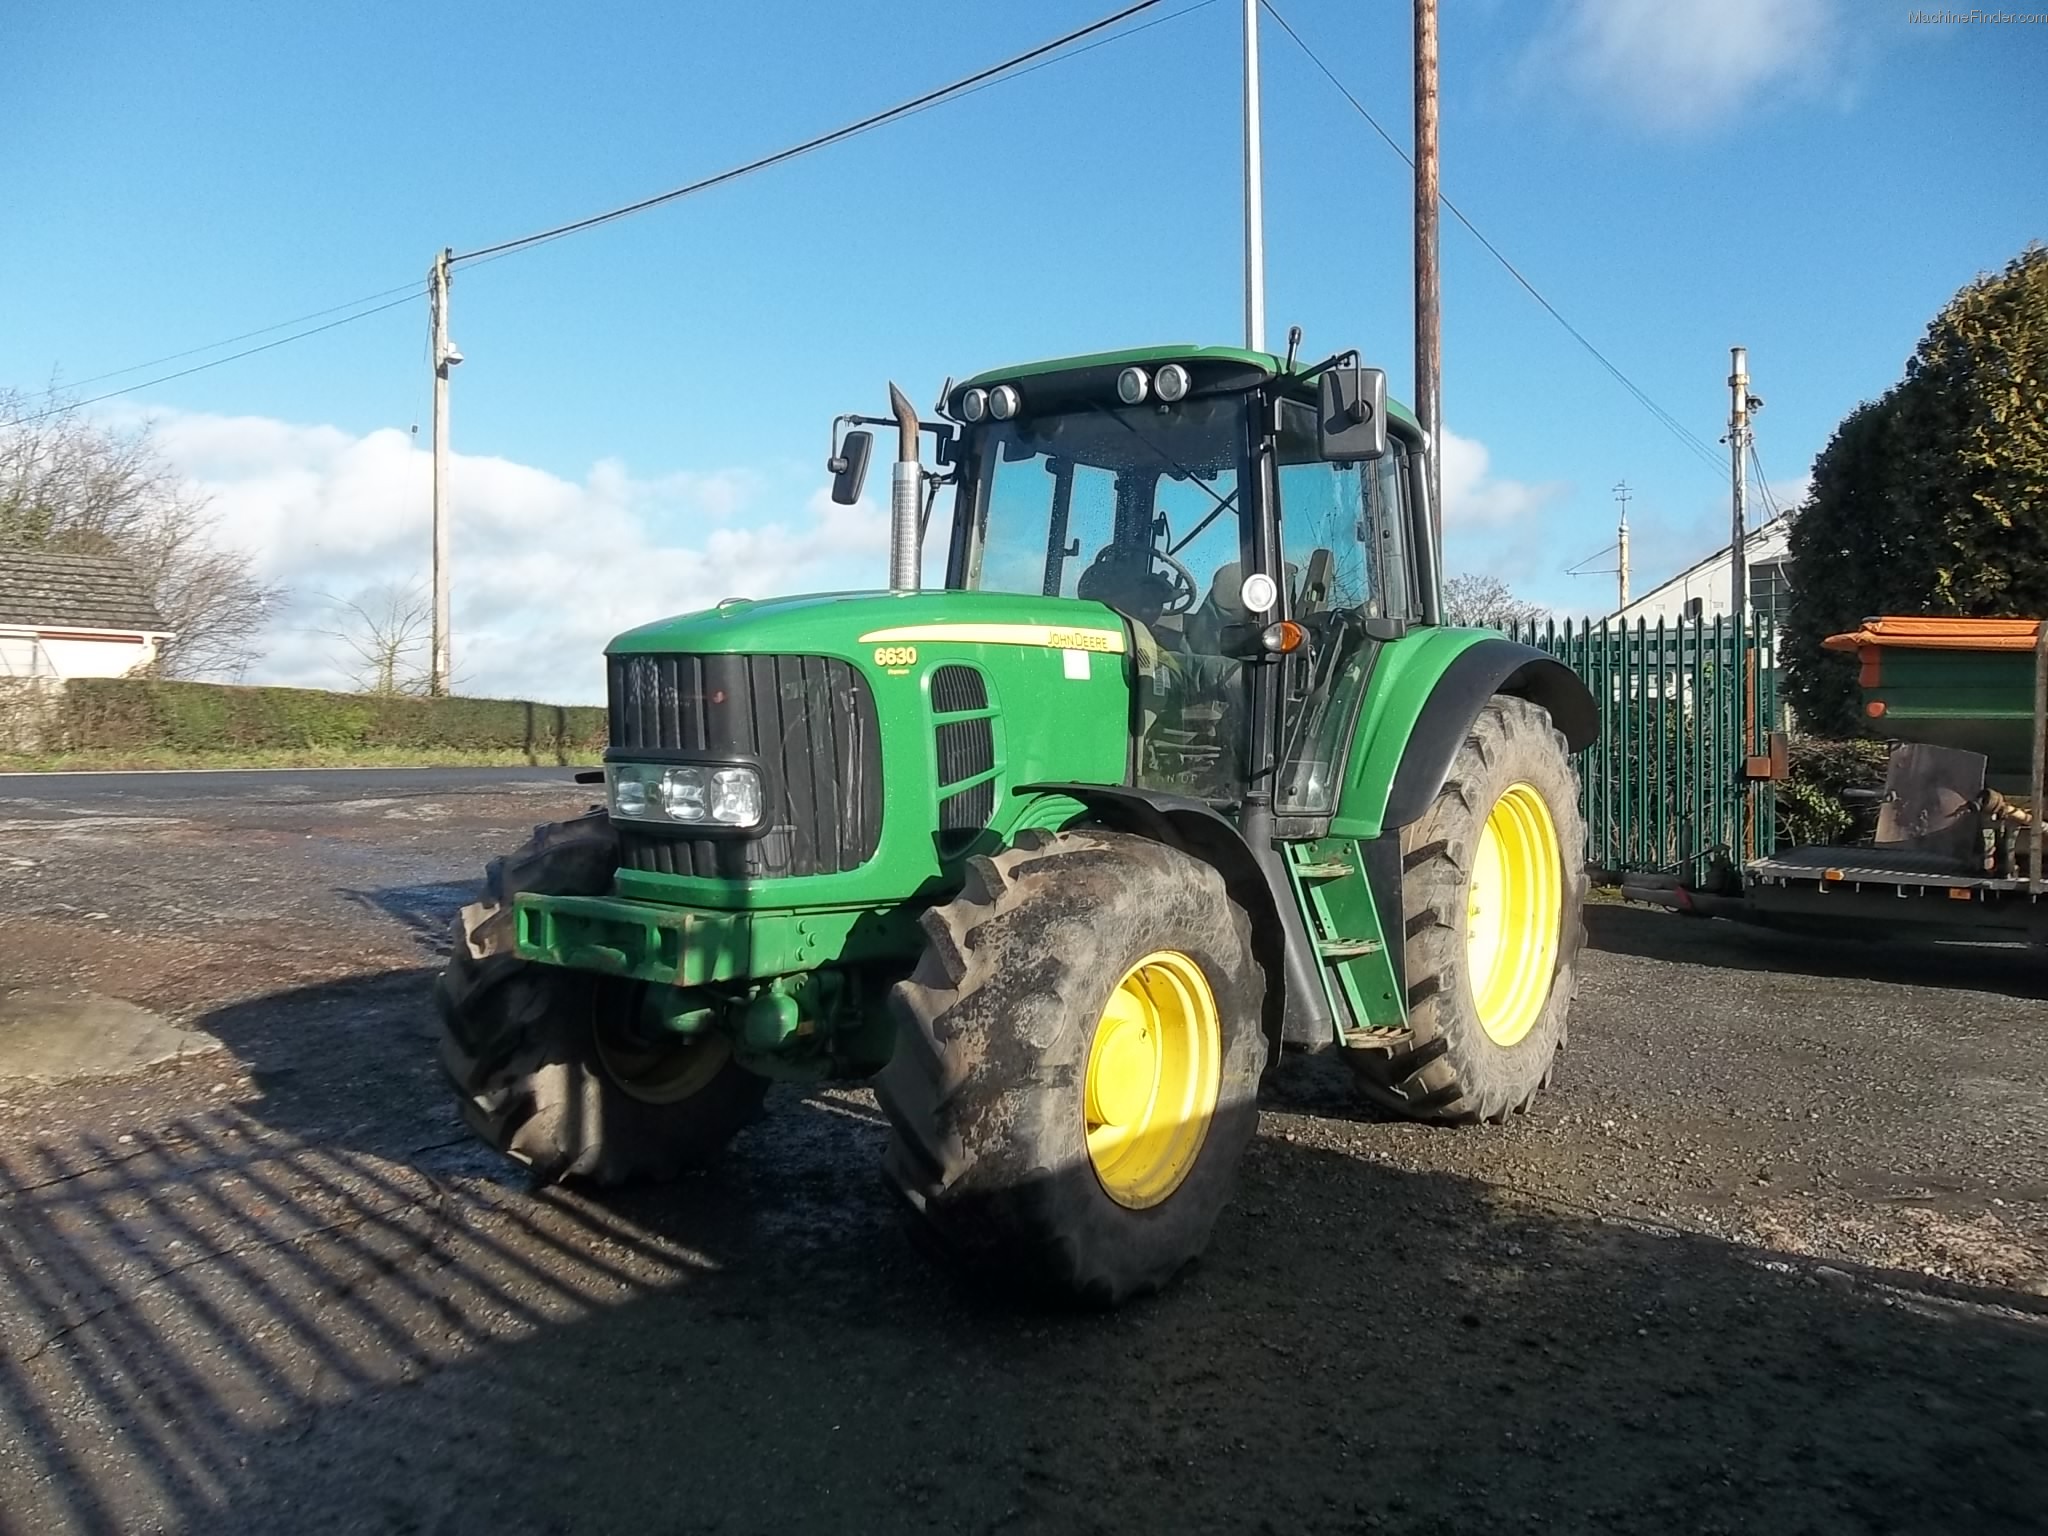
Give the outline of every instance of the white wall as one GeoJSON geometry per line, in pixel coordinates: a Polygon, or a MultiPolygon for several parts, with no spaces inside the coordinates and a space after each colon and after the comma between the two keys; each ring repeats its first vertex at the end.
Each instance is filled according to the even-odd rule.
{"type": "MultiPolygon", "coordinates": [[[[1725,549],[1695,568],[1642,593],[1614,616],[1633,624],[1638,618],[1654,626],[1660,619],[1670,623],[1686,613],[1690,600],[1699,598],[1703,617],[1710,619],[1727,614],[1731,610],[1730,561],[1725,549]]],[[[1789,525],[1782,519],[1751,535],[1744,556],[1751,565],[1785,558],[1788,550],[1789,525]]]]}
{"type": "Polygon", "coordinates": [[[0,678],[19,678],[46,677],[54,675],[54,670],[34,634],[0,631],[0,678]]]}
{"type": "Polygon", "coordinates": [[[157,637],[87,638],[43,631],[39,633],[17,630],[0,634],[0,676],[54,676],[61,679],[92,677],[118,677],[155,659],[157,637]]]}

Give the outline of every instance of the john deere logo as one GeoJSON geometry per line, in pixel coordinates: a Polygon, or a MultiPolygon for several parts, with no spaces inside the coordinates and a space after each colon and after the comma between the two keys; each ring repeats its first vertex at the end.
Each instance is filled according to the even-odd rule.
{"type": "Polygon", "coordinates": [[[1096,631],[1076,631],[1050,630],[1045,643],[1050,647],[1059,649],[1104,652],[1109,652],[1121,648],[1115,642],[1115,637],[1096,631]]]}

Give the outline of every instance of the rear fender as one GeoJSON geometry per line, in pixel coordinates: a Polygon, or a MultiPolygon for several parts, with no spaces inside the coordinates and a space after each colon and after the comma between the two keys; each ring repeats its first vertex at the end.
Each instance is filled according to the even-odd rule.
{"type": "Polygon", "coordinates": [[[1522,697],[1546,709],[1574,752],[1594,741],[1600,720],[1594,697],[1575,673],[1544,651],[1497,636],[1441,629],[1414,637],[1431,642],[1404,657],[1398,669],[1386,669],[1383,662],[1408,641],[1387,647],[1372,684],[1380,699],[1370,701],[1331,832],[1369,840],[1419,820],[1437,794],[1478,713],[1496,693],[1522,697]]]}

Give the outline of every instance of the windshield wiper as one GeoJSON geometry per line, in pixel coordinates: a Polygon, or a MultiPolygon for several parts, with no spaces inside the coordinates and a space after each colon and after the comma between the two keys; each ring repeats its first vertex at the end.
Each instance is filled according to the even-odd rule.
{"type": "Polygon", "coordinates": [[[1217,499],[1217,505],[1192,531],[1176,544],[1169,545],[1166,554],[1176,556],[1197,538],[1221,515],[1232,508],[1238,493],[1234,488],[1228,497],[1217,499]]]}
{"type": "Polygon", "coordinates": [[[1230,510],[1237,497],[1236,488],[1226,497],[1219,496],[1193,469],[1174,458],[1117,412],[1112,411],[1096,402],[1087,401],[1088,408],[1109,418],[1133,436],[1155,456],[1172,469],[1180,479],[1194,483],[1216,503],[1216,507],[1180,543],[1169,545],[1167,555],[1176,555],[1204,531],[1224,512],[1230,510]]]}

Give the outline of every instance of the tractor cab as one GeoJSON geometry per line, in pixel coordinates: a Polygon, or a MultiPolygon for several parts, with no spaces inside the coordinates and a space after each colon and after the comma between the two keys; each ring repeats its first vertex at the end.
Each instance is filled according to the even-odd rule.
{"type": "Polygon", "coordinates": [[[1132,782],[1235,810],[1254,775],[1279,775],[1271,794],[1283,814],[1330,815],[1342,742],[1373,645],[1436,619],[1434,565],[1420,427],[1386,399],[1383,378],[1346,353],[1310,368],[1258,352],[1185,346],[1063,359],[982,373],[944,393],[943,456],[955,494],[946,588],[1100,602],[1126,621],[1134,660],[1132,782]],[[1273,687],[1255,686],[1258,669],[1280,664],[1273,687]]]}

